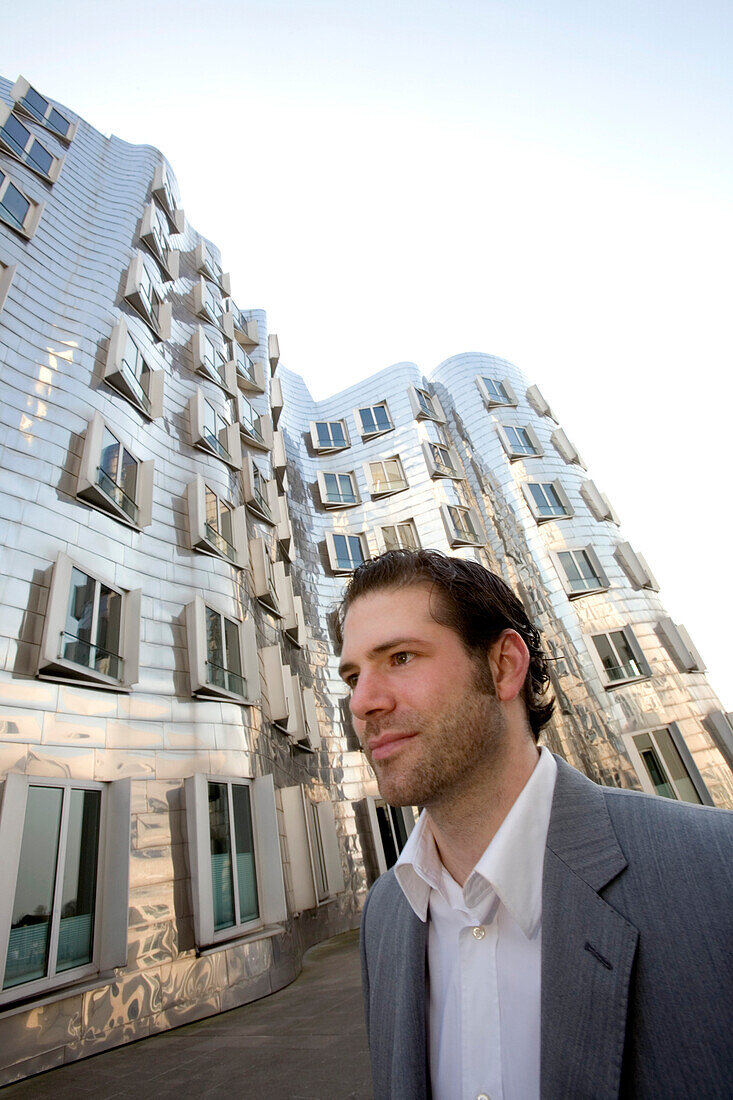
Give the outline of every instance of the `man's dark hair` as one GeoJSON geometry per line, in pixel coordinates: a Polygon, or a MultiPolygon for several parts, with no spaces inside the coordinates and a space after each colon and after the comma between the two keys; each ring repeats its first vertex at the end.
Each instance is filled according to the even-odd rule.
{"type": "Polygon", "coordinates": [[[459,636],[471,658],[485,657],[488,649],[504,630],[512,629],[521,636],[529,651],[530,662],[522,693],[534,739],[553,714],[554,699],[546,697],[550,678],[539,632],[529,620],[521,602],[502,579],[475,561],[452,557],[435,550],[392,550],[359,566],[351,578],[335,616],[335,630],[338,649],[343,645],[343,627],[348,608],[358,598],[379,589],[396,589],[419,584],[430,584],[437,599],[430,604],[431,616],[435,621],[452,629],[459,636]]]}

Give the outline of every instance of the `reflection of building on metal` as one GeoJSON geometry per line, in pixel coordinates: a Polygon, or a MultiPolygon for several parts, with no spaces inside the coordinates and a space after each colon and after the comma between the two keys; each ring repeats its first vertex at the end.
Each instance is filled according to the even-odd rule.
{"type": "Polygon", "coordinates": [[[677,799],[733,805],[733,727],[705,680],[703,662],[684,628],[665,614],[649,565],[619,531],[617,517],[542,395],[513,365],[484,354],[456,355],[426,377],[412,364],[398,364],[324,401],[314,402],[301,378],[279,365],[279,345],[263,314],[235,303],[216,248],[185,222],[173,174],[155,150],[105,138],[20,80],[0,83],[5,135],[26,135],[22,149],[0,143],[0,405],[4,418],[0,511],[4,524],[0,590],[0,864],[5,889],[0,900],[0,1083],[254,999],[292,980],[307,946],[355,925],[368,883],[393,864],[414,822],[413,810],[387,807],[354,736],[332,646],[331,611],[352,568],[387,548],[433,547],[480,560],[511,583],[544,633],[560,712],[546,732],[546,742],[595,779],[677,799]],[[60,347],[48,348],[48,332],[60,330],[60,347]]]}

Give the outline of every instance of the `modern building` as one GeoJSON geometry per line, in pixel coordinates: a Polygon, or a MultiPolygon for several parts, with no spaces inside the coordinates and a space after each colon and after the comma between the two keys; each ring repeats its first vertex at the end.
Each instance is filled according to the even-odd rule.
{"type": "Polygon", "coordinates": [[[385,807],[350,726],[344,688],[337,676],[329,615],[353,567],[386,547],[428,545],[483,561],[513,584],[545,635],[559,707],[545,740],[594,779],[696,802],[733,806],[733,732],[685,629],[668,618],[649,567],[620,531],[616,515],[539,391],[510,364],[485,355],[457,355],[426,377],[412,364],[398,364],[324,401],[314,402],[301,378],[280,366],[278,344],[264,313],[237,302],[217,249],[186,221],[171,168],[156,150],[105,137],[22,79],[0,82],[0,524],[0,879],[0,1084],[253,1000],[292,981],[307,946],[355,925],[368,883],[393,862],[414,821],[413,811],[385,807]]]}

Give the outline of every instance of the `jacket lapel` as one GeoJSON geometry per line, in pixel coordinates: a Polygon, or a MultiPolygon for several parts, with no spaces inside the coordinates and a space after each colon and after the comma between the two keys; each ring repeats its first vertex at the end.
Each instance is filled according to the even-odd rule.
{"type": "Polygon", "coordinates": [[[544,1100],[557,1100],[561,1097],[592,1097],[597,1100],[619,1096],[630,977],[637,945],[638,931],[599,895],[599,891],[624,870],[628,862],[619,845],[608,814],[602,790],[558,759],[558,770],[544,864],[543,883],[541,1025],[541,1095],[544,1100]]]}

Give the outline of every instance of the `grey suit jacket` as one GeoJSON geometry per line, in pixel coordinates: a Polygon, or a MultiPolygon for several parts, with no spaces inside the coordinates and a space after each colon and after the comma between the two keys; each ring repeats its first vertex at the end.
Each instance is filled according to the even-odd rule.
{"type": "MultiPolygon", "coordinates": [[[[733,1098],[733,813],[688,805],[638,793],[597,786],[558,758],[558,773],[547,840],[543,878],[541,1030],[541,1100],[602,1100],[622,1096],[641,1100],[733,1098]]],[[[427,927],[414,914],[391,871],[379,879],[370,892],[362,917],[362,964],[375,1100],[422,1100],[429,1095],[426,1032],[427,927]]]]}

